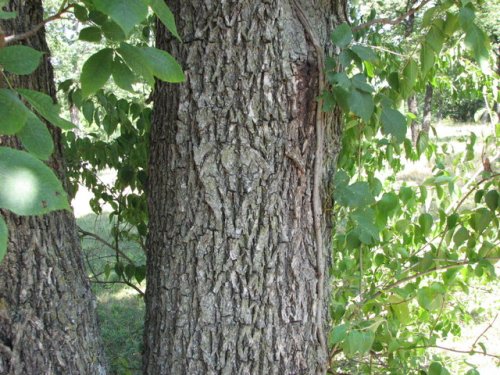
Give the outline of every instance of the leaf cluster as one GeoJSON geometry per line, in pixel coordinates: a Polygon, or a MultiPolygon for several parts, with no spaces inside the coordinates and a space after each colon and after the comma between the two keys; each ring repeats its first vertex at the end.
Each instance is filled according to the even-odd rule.
{"type": "MultiPolygon", "coordinates": [[[[443,52],[459,34],[465,35],[466,44],[479,66],[484,68],[489,56],[489,40],[475,22],[475,8],[471,1],[460,2],[440,1],[436,6],[426,9],[421,22],[420,34],[409,53],[384,40],[382,27],[376,35],[368,30],[353,31],[356,27],[343,24],[332,32],[332,42],[341,51],[328,60],[326,76],[331,89],[323,94],[325,112],[337,105],[343,109],[345,121],[341,151],[333,187],[335,203],[334,264],[331,271],[333,282],[333,296],[330,310],[334,323],[329,340],[333,371],[346,365],[355,367],[362,372],[405,374],[415,371],[422,373],[449,373],[441,361],[431,360],[425,348],[434,347],[440,338],[461,334],[460,321],[468,315],[454,297],[457,291],[466,291],[473,278],[492,280],[495,276],[495,263],[499,258],[498,243],[498,176],[489,171],[479,174],[479,180],[469,185],[460,177],[478,168],[474,153],[475,135],[471,136],[463,154],[451,154],[447,147],[433,142],[429,134],[421,132],[415,146],[406,136],[408,125],[416,116],[404,113],[403,104],[407,98],[422,89],[433,80],[443,52]],[[413,184],[397,179],[397,173],[403,169],[405,161],[418,161],[421,157],[435,163],[433,175],[421,183],[413,184]],[[335,360],[339,355],[346,360],[335,360]],[[452,165],[446,162],[452,157],[452,165]]],[[[495,143],[495,135],[488,140],[495,143]]]]}

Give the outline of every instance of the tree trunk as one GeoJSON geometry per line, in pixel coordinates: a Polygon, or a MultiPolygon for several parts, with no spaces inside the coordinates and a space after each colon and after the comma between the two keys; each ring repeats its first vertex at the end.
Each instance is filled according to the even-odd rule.
{"type": "MultiPolygon", "coordinates": [[[[2,211],[9,229],[9,244],[7,254],[0,266],[0,374],[18,375],[59,374],[106,374],[106,367],[95,312],[95,303],[83,266],[80,244],[73,215],[68,212],[57,212],[41,217],[21,217],[2,211]]],[[[44,30],[25,43],[36,49],[47,52],[40,67],[31,76],[9,77],[14,87],[24,87],[45,92],[55,98],[52,68],[49,61],[44,30]]],[[[42,21],[43,11],[40,0],[18,0],[10,2],[9,9],[17,12],[18,17],[11,22],[2,22],[2,27],[7,35],[26,31],[42,21]]],[[[52,128],[56,150],[50,164],[64,181],[64,169],[61,153],[60,132],[52,128]]],[[[16,146],[18,142],[13,138],[2,137],[0,143],[16,146]]]]}
{"type": "Polygon", "coordinates": [[[311,35],[316,35],[322,46],[326,46],[330,32],[345,18],[346,0],[236,1],[177,0],[168,2],[178,19],[178,27],[184,43],[180,44],[171,39],[162,26],[158,25],[157,46],[173,53],[186,69],[187,82],[180,85],[158,83],[155,91],[149,178],[149,223],[144,370],[148,374],[301,374],[324,373],[327,356],[325,345],[328,309],[328,262],[331,251],[331,222],[328,218],[332,203],[327,184],[331,179],[339,141],[340,116],[336,113],[322,140],[317,141],[317,101],[321,64],[311,35]],[[321,189],[319,212],[314,212],[315,164],[318,148],[329,147],[316,175],[321,189]],[[319,221],[315,232],[315,213],[319,221]]]}
{"type": "Polygon", "coordinates": [[[423,112],[422,129],[421,131],[428,134],[429,132],[430,126],[432,119],[432,104],[433,92],[433,88],[432,84],[428,83],[426,87],[426,90],[424,100],[423,112]]]}
{"type": "MultiPolygon", "coordinates": [[[[413,113],[416,116],[418,116],[418,105],[417,98],[415,94],[412,94],[407,100],[407,104],[409,112],[413,113]]],[[[417,121],[412,119],[410,127],[411,131],[411,137],[413,145],[416,145],[418,137],[419,131],[419,126],[417,121]]]]}

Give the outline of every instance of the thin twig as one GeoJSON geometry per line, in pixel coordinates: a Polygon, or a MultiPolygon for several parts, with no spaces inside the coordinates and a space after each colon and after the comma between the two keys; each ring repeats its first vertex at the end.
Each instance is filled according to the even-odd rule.
{"type": "Polygon", "coordinates": [[[476,339],[472,345],[471,348],[472,349],[475,347],[481,337],[484,336],[487,331],[492,327],[498,316],[498,312],[493,319],[489,324],[483,331],[476,339]]]}
{"type": "Polygon", "coordinates": [[[145,296],[145,293],[139,288],[132,283],[129,282],[125,280],[108,281],[104,281],[96,279],[95,280],[91,280],[92,283],[101,284],[124,284],[132,288],[136,291],[143,297],[145,296]]]}
{"type": "Polygon", "coordinates": [[[486,353],[486,352],[471,350],[462,350],[435,345],[429,345],[425,346],[415,346],[407,348],[401,348],[398,350],[407,350],[420,349],[435,348],[448,351],[465,354],[479,354],[490,357],[498,359],[500,359],[500,355],[486,353]]]}
{"type": "Polygon", "coordinates": [[[393,25],[397,25],[402,22],[407,18],[420,10],[424,6],[432,0],[425,0],[419,5],[411,9],[406,13],[395,19],[388,18],[377,18],[367,22],[359,25],[353,28],[352,31],[356,32],[369,27],[376,24],[393,25]]]}
{"type": "MultiPolygon", "coordinates": [[[[381,295],[385,291],[390,290],[400,285],[417,278],[437,271],[441,271],[460,267],[471,264],[477,263],[477,260],[472,261],[470,260],[464,260],[464,261],[456,263],[443,266],[435,267],[425,271],[417,273],[413,275],[403,278],[385,286],[378,291],[372,295],[366,298],[365,301],[376,298],[381,295]]],[[[500,260],[500,258],[496,257],[482,258],[485,260],[492,261],[496,261],[500,260]]]]}
{"type": "Polygon", "coordinates": [[[78,231],[84,236],[86,236],[91,237],[105,245],[110,248],[129,262],[133,264],[134,263],[132,259],[130,258],[117,247],[113,245],[101,237],[94,233],[86,231],[79,227],[77,227],[78,231]]]}
{"type": "Polygon", "coordinates": [[[372,49],[378,50],[404,58],[408,58],[408,56],[394,51],[384,47],[372,45],[365,43],[359,43],[362,45],[368,47],[372,49]]]}
{"type": "Polygon", "coordinates": [[[46,24],[55,20],[61,19],[63,14],[69,11],[69,9],[73,8],[75,4],[69,4],[62,8],[55,14],[45,19],[40,23],[35,26],[30,30],[26,32],[19,34],[12,35],[5,37],[5,45],[7,45],[23,40],[27,39],[37,34],[46,24]]]}

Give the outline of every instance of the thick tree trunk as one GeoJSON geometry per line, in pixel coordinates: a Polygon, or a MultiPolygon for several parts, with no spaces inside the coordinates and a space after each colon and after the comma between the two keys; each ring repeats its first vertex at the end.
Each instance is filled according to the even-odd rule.
{"type": "Polygon", "coordinates": [[[330,31],[345,17],[345,0],[236,1],[177,0],[168,2],[178,19],[178,27],[184,41],[182,45],[170,39],[162,26],[158,26],[157,45],[175,54],[186,70],[187,82],[180,85],[157,84],[154,96],[155,109],[153,118],[149,184],[149,210],[150,214],[144,369],[147,374],[308,374],[324,372],[327,357],[324,341],[327,328],[328,284],[327,271],[331,245],[331,224],[327,216],[332,202],[327,189],[338,147],[340,119],[337,113],[318,145],[316,130],[319,71],[318,56],[311,35],[315,36],[326,47],[330,31]],[[314,232],[315,161],[318,147],[329,147],[317,174],[321,190],[318,232],[314,232]],[[313,29],[304,22],[304,15],[313,29]]]}
{"type": "MultiPolygon", "coordinates": [[[[94,375],[107,373],[95,312],[95,303],[83,266],[80,244],[73,215],[68,212],[57,212],[41,217],[21,217],[2,211],[9,228],[9,241],[8,252],[0,267],[0,374],[19,375],[57,374],[94,375]]],[[[13,22],[3,22],[2,27],[8,35],[28,30],[42,21],[43,12],[40,0],[17,0],[10,3],[10,8],[19,14],[13,22]]],[[[42,64],[32,76],[10,77],[14,87],[25,87],[45,92],[55,98],[52,68],[46,54],[42,64]]],[[[63,162],[61,154],[60,132],[53,130],[56,151],[50,163],[60,177],[64,179],[63,162]]],[[[44,32],[42,31],[25,42],[34,48],[48,53],[44,32]]],[[[16,146],[16,139],[3,137],[0,143],[16,146]]]]}

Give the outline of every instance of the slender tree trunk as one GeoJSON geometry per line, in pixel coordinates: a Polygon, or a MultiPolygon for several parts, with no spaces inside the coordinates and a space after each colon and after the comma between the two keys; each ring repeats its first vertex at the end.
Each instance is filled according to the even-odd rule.
{"type": "MultiPolygon", "coordinates": [[[[68,212],[57,212],[41,217],[21,217],[2,211],[9,229],[9,241],[8,252],[0,267],[0,374],[19,375],[57,374],[94,375],[107,373],[95,312],[95,303],[83,266],[80,244],[73,215],[68,212]]],[[[36,49],[47,52],[41,65],[33,75],[9,78],[14,87],[24,87],[45,92],[55,98],[52,68],[49,62],[44,30],[25,42],[36,49]]],[[[42,21],[43,11],[40,0],[18,0],[10,2],[9,9],[17,12],[18,16],[13,22],[2,22],[2,27],[8,35],[26,31],[42,21]]],[[[64,180],[63,160],[61,154],[60,132],[53,129],[56,150],[50,164],[64,180]]],[[[18,145],[14,138],[0,138],[0,144],[18,145]]]]}
{"type": "Polygon", "coordinates": [[[324,373],[327,359],[324,344],[327,327],[328,285],[327,270],[331,244],[331,224],[326,213],[332,207],[326,184],[331,178],[335,156],[338,151],[340,118],[337,113],[322,139],[317,143],[316,120],[320,65],[311,34],[326,46],[330,32],[345,16],[346,0],[235,1],[176,0],[168,2],[178,19],[178,27],[184,41],[182,45],[170,39],[162,26],[158,25],[157,46],[173,53],[186,69],[187,82],[180,85],[157,84],[154,96],[155,109],[152,124],[149,187],[149,224],[144,370],[148,374],[300,374],[324,373]],[[323,213],[318,212],[318,233],[314,229],[315,161],[318,147],[329,147],[318,171],[323,213]],[[305,26],[304,15],[312,27],[305,26]]]}
{"type": "MultiPolygon", "coordinates": [[[[418,116],[418,105],[417,98],[415,94],[412,94],[407,100],[407,104],[409,112],[413,113],[416,116],[418,116]]],[[[411,133],[411,137],[413,145],[416,145],[418,137],[419,131],[419,126],[417,121],[416,120],[412,120],[410,127],[411,133]]]]}
{"type": "Polygon", "coordinates": [[[422,127],[421,131],[428,134],[429,132],[430,126],[432,119],[432,105],[433,91],[433,87],[429,82],[426,87],[426,90],[424,99],[423,114],[422,127]]]}

